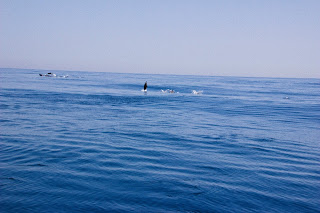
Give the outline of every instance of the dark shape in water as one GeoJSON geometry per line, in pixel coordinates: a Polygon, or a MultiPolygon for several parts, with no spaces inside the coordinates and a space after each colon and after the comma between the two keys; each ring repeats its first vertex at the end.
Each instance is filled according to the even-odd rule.
{"type": "Polygon", "coordinates": [[[56,74],[54,74],[50,72],[51,73],[43,74],[38,74],[41,76],[52,77],[56,77],[56,74]]]}
{"type": "Polygon", "coordinates": [[[148,89],[147,88],[147,80],[144,85],[144,90],[148,89]]]}

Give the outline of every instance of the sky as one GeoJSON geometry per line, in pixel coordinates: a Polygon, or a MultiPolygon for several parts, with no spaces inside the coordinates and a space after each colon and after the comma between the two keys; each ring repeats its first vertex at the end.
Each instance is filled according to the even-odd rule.
{"type": "Polygon", "coordinates": [[[18,68],[87,71],[133,73],[207,75],[218,76],[275,77],[320,78],[320,0],[314,0],[207,0],[54,0],[0,0],[0,68],[18,68]]]}

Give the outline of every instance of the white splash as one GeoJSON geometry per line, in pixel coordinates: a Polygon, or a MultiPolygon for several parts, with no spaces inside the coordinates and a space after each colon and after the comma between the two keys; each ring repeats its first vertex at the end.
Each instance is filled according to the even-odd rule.
{"type": "Polygon", "coordinates": [[[200,91],[192,90],[192,94],[199,95],[203,93],[203,91],[200,91]]]}
{"type": "Polygon", "coordinates": [[[175,91],[170,89],[164,90],[161,89],[162,93],[178,93],[180,92],[175,92],[175,91]]]}

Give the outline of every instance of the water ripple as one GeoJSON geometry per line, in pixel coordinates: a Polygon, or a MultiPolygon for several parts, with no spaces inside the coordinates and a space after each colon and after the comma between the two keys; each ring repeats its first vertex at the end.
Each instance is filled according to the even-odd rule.
{"type": "Polygon", "coordinates": [[[78,77],[60,78],[38,78],[38,71],[16,72],[2,71],[0,98],[1,121],[0,164],[0,212],[236,212],[319,212],[320,148],[317,142],[319,137],[319,96],[318,79],[267,79],[224,77],[216,77],[148,75],[148,93],[141,93],[141,80],[145,75],[101,73],[76,73],[78,77]],[[163,94],[159,91],[165,87],[172,88],[180,94],[163,94]],[[196,96],[191,94],[192,90],[203,90],[203,94],[196,96]]]}

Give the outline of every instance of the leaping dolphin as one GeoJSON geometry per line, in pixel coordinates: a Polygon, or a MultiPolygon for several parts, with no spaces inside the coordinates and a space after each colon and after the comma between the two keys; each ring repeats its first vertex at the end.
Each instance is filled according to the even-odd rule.
{"type": "Polygon", "coordinates": [[[144,90],[147,90],[147,80],[144,85],[144,90]]]}

